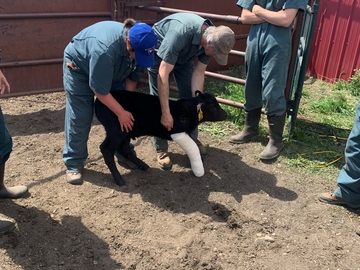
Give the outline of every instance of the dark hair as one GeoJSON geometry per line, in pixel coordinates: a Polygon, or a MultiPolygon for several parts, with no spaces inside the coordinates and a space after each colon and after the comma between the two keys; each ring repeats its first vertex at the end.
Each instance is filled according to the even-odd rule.
{"type": "Polygon", "coordinates": [[[124,21],[124,25],[127,31],[133,26],[135,26],[133,25],[137,22],[132,18],[128,18],[124,21]]]}

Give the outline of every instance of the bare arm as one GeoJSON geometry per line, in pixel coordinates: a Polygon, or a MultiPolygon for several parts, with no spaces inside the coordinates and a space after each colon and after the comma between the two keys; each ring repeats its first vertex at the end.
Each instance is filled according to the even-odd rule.
{"type": "Polygon", "coordinates": [[[174,67],[174,65],[167,63],[163,60],[160,64],[158,78],[157,82],[158,86],[158,93],[160,101],[162,114],[161,118],[161,122],[164,127],[169,131],[173,128],[173,120],[172,116],[170,112],[169,103],[169,76],[174,67]]]}
{"type": "Polygon", "coordinates": [[[259,24],[264,22],[266,21],[249,10],[244,8],[242,9],[241,18],[241,22],[244,24],[259,24]]]}
{"type": "Polygon", "coordinates": [[[205,72],[207,65],[203,64],[202,62],[198,61],[196,64],[194,71],[192,75],[191,84],[192,96],[195,96],[195,92],[196,90],[200,90],[202,93],[203,91],[205,75],[205,72]]]}
{"type": "Polygon", "coordinates": [[[10,86],[5,76],[4,75],[0,69],[0,94],[4,94],[7,90],[8,93],[10,93],[10,86]]]}
{"type": "Polygon", "coordinates": [[[130,80],[132,79],[126,78],[125,81],[125,90],[131,91],[135,91],[136,90],[137,82],[130,80]]]}
{"type": "Polygon", "coordinates": [[[257,16],[270,23],[274,25],[282,27],[286,27],[290,26],[294,19],[298,11],[298,9],[288,9],[277,11],[270,11],[265,9],[258,5],[254,5],[252,12],[257,16]]]}
{"type": "Polygon", "coordinates": [[[107,95],[100,94],[94,91],[95,94],[97,98],[113,112],[117,115],[120,125],[122,131],[124,131],[128,132],[132,130],[133,124],[134,119],[131,113],[123,109],[123,107],[115,100],[111,94],[105,94],[107,95]]]}

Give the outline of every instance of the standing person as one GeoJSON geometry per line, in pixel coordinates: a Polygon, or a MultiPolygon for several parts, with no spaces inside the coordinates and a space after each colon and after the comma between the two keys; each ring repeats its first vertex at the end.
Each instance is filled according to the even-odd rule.
{"type": "MultiPolygon", "coordinates": [[[[4,183],[5,164],[9,157],[12,150],[12,138],[5,124],[4,117],[0,106],[0,198],[19,198],[23,196],[28,192],[28,188],[26,186],[22,186],[6,187],[4,183]]],[[[15,227],[15,223],[9,220],[5,219],[0,219],[0,235],[14,228],[15,227]]],[[[10,86],[6,78],[0,69],[0,93],[1,95],[6,92],[10,92],[10,86]]]]}
{"type": "Polygon", "coordinates": [[[65,130],[65,144],[63,154],[63,160],[67,168],[66,173],[68,183],[78,185],[83,184],[82,173],[84,162],[88,155],[87,143],[94,112],[94,95],[118,116],[121,130],[128,131],[132,129],[134,119],[131,113],[127,111],[109,94],[110,90],[125,90],[135,91],[137,83],[144,73],[144,68],[152,66],[154,62],[154,51],[157,39],[151,27],[143,23],[137,23],[132,19],[127,19],[124,23],[109,21],[98,22],[84,29],[77,34],[66,47],[64,52],[63,75],[64,87],[66,95],[65,130]]]}
{"type": "MultiPolygon", "coordinates": [[[[173,119],[169,107],[169,82],[170,76],[173,76],[179,91],[180,98],[194,96],[196,90],[203,91],[205,72],[207,66],[213,55],[218,64],[226,65],[229,52],[233,48],[235,41],[235,36],[233,31],[227,26],[221,26],[215,27],[211,21],[194,14],[188,13],[177,13],[168,16],[154,24],[153,28],[158,40],[155,56],[155,63],[152,67],[148,69],[150,94],[159,96],[162,111],[161,122],[166,129],[170,130],[173,126],[173,119]],[[198,60],[195,65],[193,61],[198,60]]],[[[157,154],[157,161],[161,168],[170,168],[172,165],[168,152],[168,141],[154,136],[153,141],[157,154]]],[[[197,128],[190,136],[196,142],[201,154],[206,154],[206,149],[197,138],[198,136],[197,128]]]]}
{"type": "Polygon", "coordinates": [[[291,44],[292,38],[291,31],[294,19],[299,9],[305,11],[308,0],[239,0],[236,5],[242,8],[241,18],[242,24],[250,24],[251,26],[247,41],[247,45],[245,58],[246,72],[245,95],[245,122],[243,130],[238,134],[230,137],[230,142],[235,143],[245,143],[259,134],[259,124],[261,116],[261,111],[263,106],[267,117],[269,128],[269,141],[266,147],[260,154],[260,159],[267,160],[277,158],[284,146],[283,141],[283,131],[286,113],[286,100],[284,94],[287,78],[288,68],[291,55],[291,44]]]}
{"type": "Polygon", "coordinates": [[[334,192],[330,193],[321,193],[318,197],[320,201],[328,204],[339,205],[356,209],[360,207],[360,99],[356,108],[356,115],[354,121],[353,127],[347,141],[345,149],[345,164],[342,168],[338,176],[337,181],[337,188],[334,192]]]}

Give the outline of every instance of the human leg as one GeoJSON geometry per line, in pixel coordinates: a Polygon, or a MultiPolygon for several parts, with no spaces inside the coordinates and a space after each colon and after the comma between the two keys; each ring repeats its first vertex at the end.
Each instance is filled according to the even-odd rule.
{"type": "Polygon", "coordinates": [[[93,108],[94,98],[91,96],[77,96],[66,92],[66,102],[65,125],[64,133],[65,137],[65,144],[63,154],[63,160],[67,169],[68,182],[74,184],[82,184],[81,175],[84,165],[84,163],[88,155],[87,143],[91,126],[93,115],[93,108]]]}
{"type": "Polygon", "coordinates": [[[5,163],[1,164],[0,165],[0,198],[19,198],[23,196],[28,192],[28,188],[25,186],[21,185],[10,187],[6,187],[4,183],[5,163]]]}
{"type": "Polygon", "coordinates": [[[341,170],[338,176],[337,181],[338,188],[332,193],[323,193],[319,195],[319,199],[324,202],[328,203],[348,206],[352,208],[360,208],[360,100],[356,109],[356,114],[353,127],[350,133],[346,144],[345,151],[345,164],[341,170]]]}
{"type": "Polygon", "coordinates": [[[9,157],[12,150],[12,139],[10,134],[5,124],[4,117],[0,106],[0,198],[17,198],[21,197],[27,193],[28,189],[26,186],[22,186],[6,187],[4,183],[5,164],[9,157]]]}
{"type": "Polygon", "coordinates": [[[84,166],[84,163],[88,155],[87,143],[93,117],[94,95],[89,87],[84,75],[78,73],[72,72],[65,67],[64,68],[64,85],[66,96],[66,105],[64,131],[65,143],[63,153],[63,160],[66,166],[67,181],[72,184],[81,184],[83,183],[81,174],[84,166]]]}
{"type": "Polygon", "coordinates": [[[245,99],[244,109],[245,113],[245,121],[244,126],[240,133],[237,134],[230,137],[230,142],[235,143],[245,143],[259,135],[259,123],[261,118],[262,102],[262,97],[261,92],[262,87],[261,78],[261,62],[259,57],[259,53],[257,50],[257,46],[252,46],[249,44],[246,54],[245,68],[246,70],[246,81],[244,89],[245,99]]]}
{"type": "Polygon", "coordinates": [[[285,114],[281,116],[267,116],[269,127],[269,140],[267,145],[263,151],[259,154],[260,159],[265,160],[270,160],[278,157],[280,153],[284,146],[283,139],[283,131],[285,118],[285,114]]]}
{"type": "MultiPolygon", "coordinates": [[[[175,66],[173,73],[174,75],[175,82],[179,91],[179,97],[181,98],[188,97],[192,97],[192,88],[191,83],[192,77],[194,70],[194,64],[195,63],[191,62],[180,66],[175,66]]],[[[189,135],[194,141],[199,149],[200,153],[200,154],[205,155],[207,152],[206,147],[202,144],[198,138],[198,128],[196,127],[189,135]]]]}
{"type": "Polygon", "coordinates": [[[281,48],[276,45],[264,56],[263,67],[263,91],[262,95],[269,127],[269,140],[267,145],[264,150],[260,154],[260,159],[266,160],[270,160],[278,157],[284,146],[283,141],[283,132],[286,115],[286,101],[284,93],[286,85],[288,66],[290,51],[286,48],[281,48]]]}
{"type": "MultiPolygon", "coordinates": [[[[157,161],[160,167],[164,169],[170,168],[172,165],[172,163],[168,154],[168,141],[158,137],[153,137],[152,139],[154,148],[155,148],[157,155],[157,161]]],[[[158,66],[154,66],[150,68],[149,67],[148,72],[149,83],[150,93],[151,95],[158,96],[157,80],[158,74],[158,66]]]]}
{"type": "Polygon", "coordinates": [[[245,123],[243,128],[241,132],[237,134],[230,137],[230,142],[235,143],[239,143],[239,144],[247,142],[253,138],[257,137],[259,134],[259,124],[261,116],[261,106],[260,108],[249,111],[245,111],[245,123]]]}

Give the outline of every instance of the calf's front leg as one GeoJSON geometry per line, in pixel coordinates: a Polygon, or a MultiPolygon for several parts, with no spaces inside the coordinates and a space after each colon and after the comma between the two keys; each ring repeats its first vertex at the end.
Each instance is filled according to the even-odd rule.
{"type": "Polygon", "coordinates": [[[196,144],[187,133],[183,132],[181,133],[177,133],[170,135],[173,140],[185,151],[188,156],[190,160],[192,170],[195,176],[200,177],[204,175],[204,170],[203,163],[201,157],[200,152],[196,144]]]}

